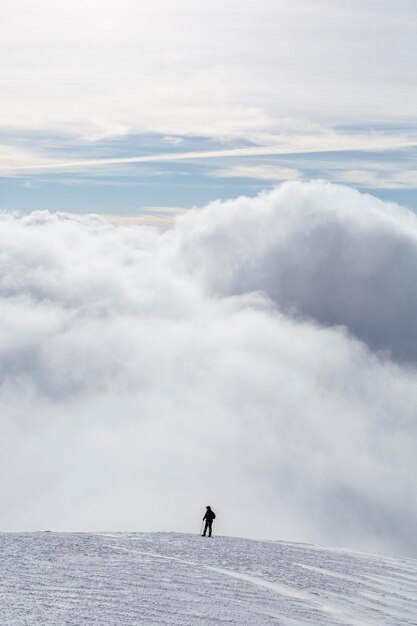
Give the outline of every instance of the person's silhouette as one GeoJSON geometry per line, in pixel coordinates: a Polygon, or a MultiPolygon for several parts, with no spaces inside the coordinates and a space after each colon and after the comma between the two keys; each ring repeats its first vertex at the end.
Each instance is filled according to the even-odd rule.
{"type": "Polygon", "coordinates": [[[203,518],[204,521],[205,519],[205,523],[204,530],[202,536],[206,536],[207,530],[209,531],[209,537],[213,536],[212,535],[212,525],[213,521],[216,517],[215,513],[212,510],[210,506],[206,506],[206,512],[203,518]]]}

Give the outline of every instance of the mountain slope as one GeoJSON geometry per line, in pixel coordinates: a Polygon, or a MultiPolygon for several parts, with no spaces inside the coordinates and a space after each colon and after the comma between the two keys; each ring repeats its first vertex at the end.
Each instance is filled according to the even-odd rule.
{"type": "Polygon", "coordinates": [[[259,626],[270,624],[297,626],[301,624],[340,625],[393,625],[417,624],[417,561],[385,557],[295,543],[255,541],[228,537],[202,538],[198,536],[171,533],[93,534],[49,533],[0,534],[0,623],[6,625],[132,625],[184,625],[229,624],[259,626]]]}

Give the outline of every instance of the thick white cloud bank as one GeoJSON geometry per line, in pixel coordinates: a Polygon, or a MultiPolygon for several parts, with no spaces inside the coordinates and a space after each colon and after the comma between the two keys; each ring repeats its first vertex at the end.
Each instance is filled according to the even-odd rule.
{"type": "Polygon", "coordinates": [[[77,218],[40,212],[21,217],[3,213],[0,231],[1,266],[0,303],[1,436],[0,441],[0,527],[4,530],[50,529],[180,530],[197,532],[206,503],[218,511],[217,533],[310,541],[416,554],[417,499],[414,481],[417,468],[417,370],[417,347],[414,329],[417,301],[414,275],[417,257],[417,218],[406,210],[344,188],[317,182],[293,182],[258,196],[214,204],[179,218],[174,229],[163,234],[142,226],[113,226],[96,217],[77,218]]]}

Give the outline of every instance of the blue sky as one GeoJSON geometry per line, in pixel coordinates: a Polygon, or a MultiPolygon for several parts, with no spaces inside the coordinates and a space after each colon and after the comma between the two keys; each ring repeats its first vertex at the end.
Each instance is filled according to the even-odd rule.
{"type": "Polygon", "coordinates": [[[286,180],[317,178],[345,184],[417,209],[417,119],[414,106],[416,95],[417,9],[414,2],[402,0],[396,3],[353,0],[348,6],[340,1],[265,0],[255,3],[174,0],[167,5],[159,0],[149,6],[129,0],[99,2],[92,0],[65,5],[41,0],[34,5],[28,0],[6,1],[0,30],[3,98],[0,108],[0,209],[23,211],[43,210],[139,217],[163,209],[184,209],[244,194],[251,195],[286,180]]]}

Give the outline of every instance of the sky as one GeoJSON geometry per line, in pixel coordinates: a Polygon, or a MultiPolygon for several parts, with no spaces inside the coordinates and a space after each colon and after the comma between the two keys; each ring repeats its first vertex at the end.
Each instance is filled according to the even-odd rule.
{"type": "Polygon", "coordinates": [[[206,504],[216,509],[216,533],[251,537],[304,541],[416,556],[417,362],[415,269],[417,264],[415,66],[416,7],[414,2],[267,0],[248,2],[205,0],[71,2],[5,0],[0,23],[2,94],[0,105],[0,530],[171,530],[198,532],[206,504]]]}
{"type": "Polygon", "coordinates": [[[342,183],[416,209],[416,70],[417,25],[415,1],[337,0],[262,0],[255,2],[188,0],[137,2],[130,0],[55,2],[50,0],[4,0],[0,30],[2,93],[0,108],[0,208],[27,212],[33,209],[131,216],[160,217],[160,208],[179,209],[201,206],[214,199],[230,199],[242,193],[253,196],[263,189],[286,180],[317,178],[342,183]]]}

